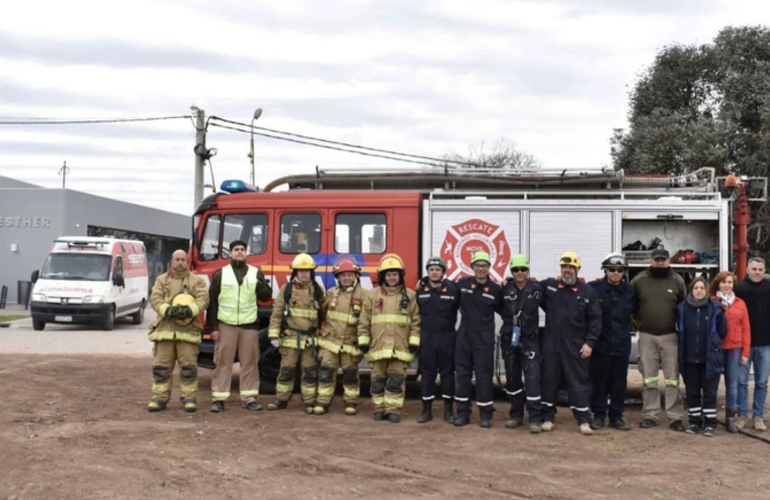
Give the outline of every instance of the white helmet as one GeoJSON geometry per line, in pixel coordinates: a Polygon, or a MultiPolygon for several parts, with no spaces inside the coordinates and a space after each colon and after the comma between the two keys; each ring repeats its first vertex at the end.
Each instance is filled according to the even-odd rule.
{"type": "Polygon", "coordinates": [[[623,268],[627,268],[627,261],[625,255],[618,253],[614,252],[607,255],[601,265],[601,269],[606,269],[607,267],[611,267],[622,266],[623,268]]]}

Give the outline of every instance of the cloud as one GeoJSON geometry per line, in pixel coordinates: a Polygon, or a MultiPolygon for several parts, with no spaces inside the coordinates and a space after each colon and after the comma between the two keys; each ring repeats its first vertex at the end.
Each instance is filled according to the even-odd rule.
{"type": "MultiPolygon", "coordinates": [[[[212,115],[248,122],[256,106],[265,110],[257,125],[336,140],[435,157],[505,138],[540,159],[546,168],[592,168],[609,163],[609,139],[612,129],[626,124],[627,94],[639,71],[652,62],[658,48],[671,43],[709,42],[724,24],[750,24],[770,16],[770,6],[747,1],[579,0],[479,0],[471,6],[462,0],[321,2],[294,0],[250,2],[222,0],[213,8],[203,0],[136,1],[129,4],[76,0],[68,2],[17,2],[5,12],[0,35],[0,117],[88,118],[181,115],[194,104],[212,115]]],[[[56,173],[64,160],[71,166],[73,188],[186,213],[191,211],[195,131],[188,120],[139,124],[0,127],[0,173],[53,187],[61,183],[56,173]]],[[[315,167],[400,168],[401,163],[321,149],[256,136],[257,178],[261,185],[291,173],[311,172],[315,167]]],[[[210,126],[206,145],[219,151],[212,160],[216,181],[250,176],[249,135],[210,126]]]]}

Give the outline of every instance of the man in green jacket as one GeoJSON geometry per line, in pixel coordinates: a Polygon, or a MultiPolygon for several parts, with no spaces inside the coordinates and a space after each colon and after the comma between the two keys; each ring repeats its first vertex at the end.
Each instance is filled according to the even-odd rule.
{"type": "Polygon", "coordinates": [[[230,395],[233,363],[237,352],[240,365],[240,395],[242,407],[248,410],[257,411],[262,410],[262,405],[256,401],[259,391],[259,380],[258,363],[259,355],[258,332],[259,328],[258,307],[258,300],[269,300],[272,296],[272,290],[259,268],[246,264],[247,245],[244,241],[236,240],[229,244],[231,263],[213,274],[210,292],[210,304],[207,314],[207,323],[211,330],[212,339],[216,342],[214,360],[216,365],[211,383],[213,403],[209,411],[221,414],[230,395]]]}
{"type": "Polygon", "coordinates": [[[684,279],[671,269],[668,250],[656,249],[652,252],[651,266],[633,279],[631,284],[636,290],[639,300],[639,309],[635,318],[639,331],[639,346],[640,358],[638,367],[643,377],[643,404],[641,428],[648,429],[657,425],[660,408],[659,373],[662,367],[665,381],[665,408],[671,429],[682,432],[685,430],[682,420],[684,411],[679,389],[678,344],[678,336],[676,330],[676,305],[687,297],[684,279]]]}

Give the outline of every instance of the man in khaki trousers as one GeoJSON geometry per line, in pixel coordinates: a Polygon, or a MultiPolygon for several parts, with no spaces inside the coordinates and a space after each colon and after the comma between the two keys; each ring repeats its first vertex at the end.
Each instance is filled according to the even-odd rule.
{"type": "Polygon", "coordinates": [[[258,307],[258,300],[269,300],[272,295],[272,290],[259,268],[246,264],[247,246],[244,241],[236,240],[229,244],[231,263],[214,273],[210,289],[210,304],[207,315],[207,322],[211,330],[212,339],[216,342],[214,361],[216,365],[211,385],[213,402],[210,411],[216,413],[221,413],[230,394],[233,364],[237,353],[241,367],[240,376],[240,396],[243,408],[254,411],[262,410],[262,405],[256,401],[259,393],[259,374],[257,365],[259,357],[258,332],[259,328],[258,307]]]}
{"type": "Polygon", "coordinates": [[[655,249],[652,253],[651,266],[633,279],[631,284],[636,290],[639,300],[639,310],[635,318],[640,331],[639,344],[640,359],[639,367],[644,383],[642,419],[639,428],[646,429],[657,426],[660,407],[659,371],[663,370],[665,389],[665,408],[671,430],[684,432],[685,428],[682,422],[684,410],[679,388],[678,345],[678,337],[676,330],[675,308],[677,304],[686,298],[684,279],[670,268],[669,253],[664,249],[655,249]]]}

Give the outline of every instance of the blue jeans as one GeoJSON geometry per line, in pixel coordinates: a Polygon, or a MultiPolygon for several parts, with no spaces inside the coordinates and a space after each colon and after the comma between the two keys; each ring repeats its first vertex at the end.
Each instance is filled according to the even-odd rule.
{"type": "Polygon", "coordinates": [[[742,348],[729,349],[725,351],[725,373],[726,399],[726,410],[734,410],[738,408],[738,391],[741,366],[740,363],[742,348]]]}
{"type": "Polygon", "coordinates": [[[748,384],[751,365],[754,365],[754,378],[755,382],[753,412],[753,417],[758,417],[762,418],[764,415],[764,409],[767,392],[768,376],[770,373],[770,346],[762,346],[756,347],[752,346],[749,361],[746,365],[739,367],[739,373],[738,404],[739,416],[748,417],[748,384]]]}

